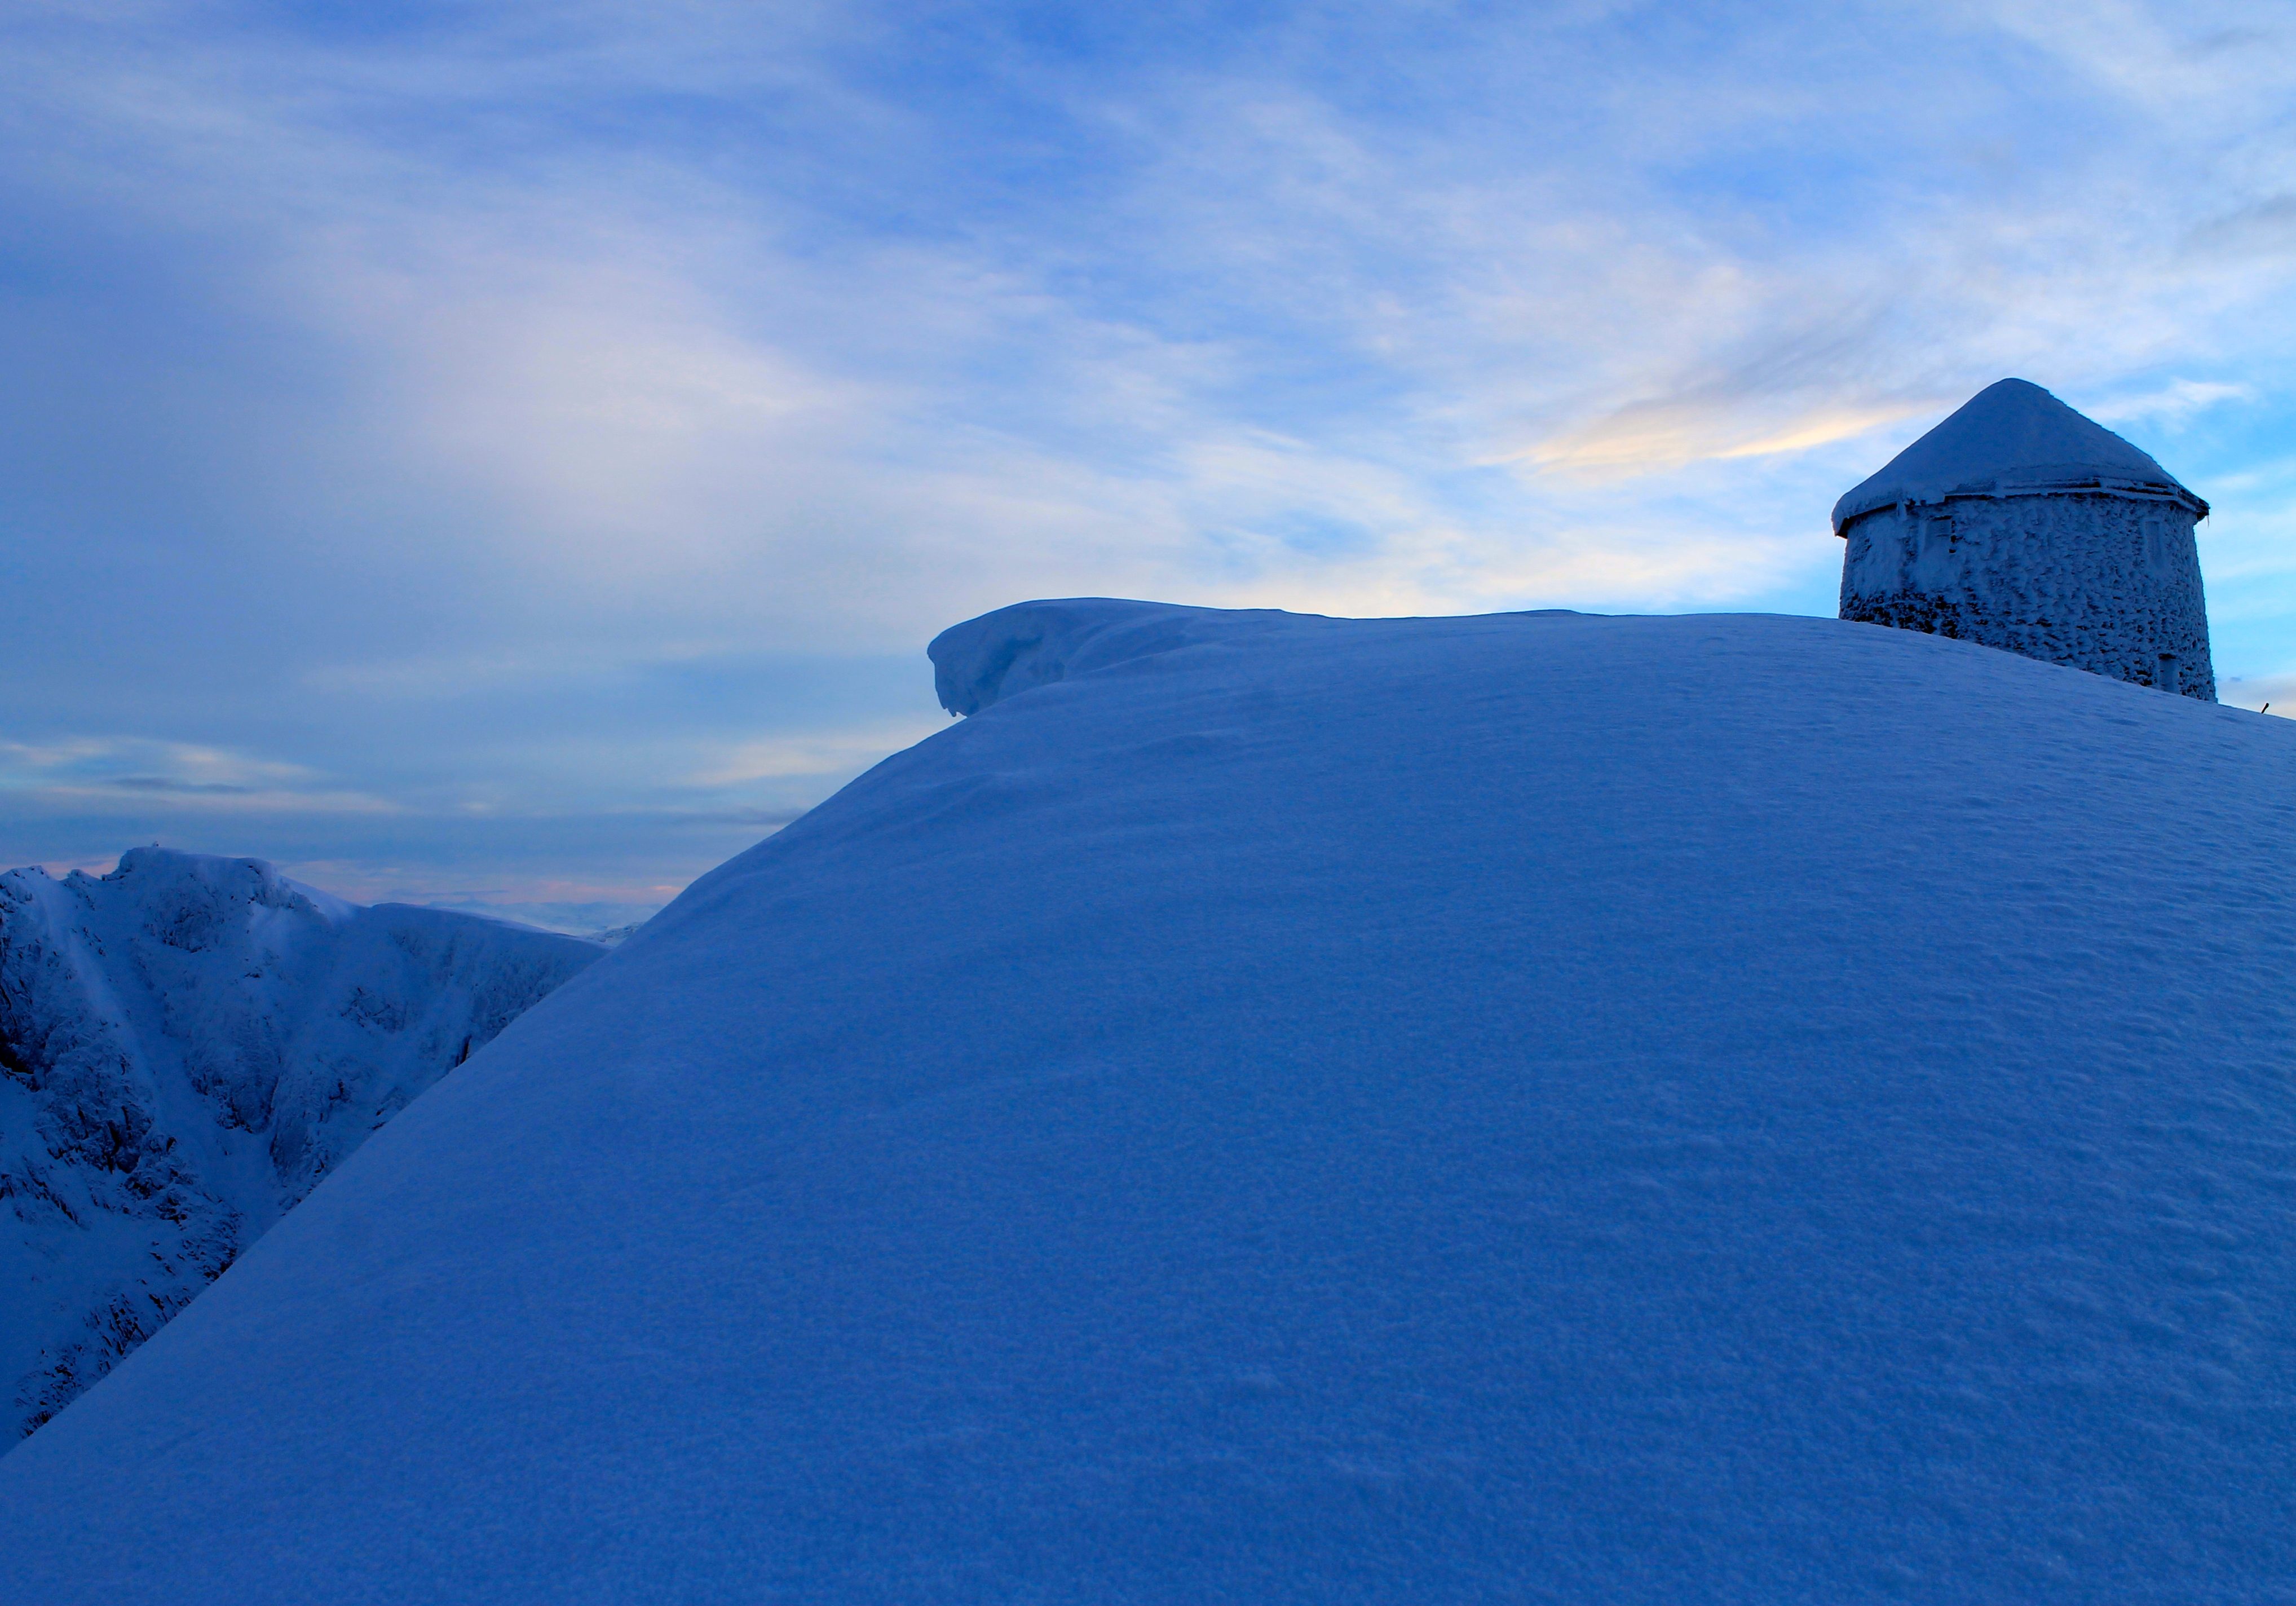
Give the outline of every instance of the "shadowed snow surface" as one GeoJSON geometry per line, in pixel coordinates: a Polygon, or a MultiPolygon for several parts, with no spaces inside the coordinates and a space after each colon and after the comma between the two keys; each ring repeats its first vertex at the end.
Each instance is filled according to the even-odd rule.
{"type": "Polygon", "coordinates": [[[980,709],[718,870],[381,1131],[171,1325],[0,1465],[0,1599],[42,1602],[1917,1601],[2296,1599],[2295,733],[2286,725],[1945,639],[1826,619],[1545,616],[1355,622],[1090,602],[1043,605],[936,645],[945,688],[980,709]]]}

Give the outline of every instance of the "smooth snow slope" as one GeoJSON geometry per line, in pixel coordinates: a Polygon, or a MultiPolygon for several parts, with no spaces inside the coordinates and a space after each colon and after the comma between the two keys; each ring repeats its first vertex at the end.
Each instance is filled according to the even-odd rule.
{"type": "Polygon", "coordinates": [[[111,875],[51,878],[37,866],[0,873],[0,1382],[12,1408],[0,1442],[34,1430],[165,1323],[371,1132],[603,949],[588,942],[484,918],[405,905],[357,906],[281,876],[269,864],[153,848],[132,849],[111,875]]]}
{"type": "Polygon", "coordinates": [[[939,643],[947,684],[980,709],[705,880],[380,1133],[174,1324],[0,1465],[0,1599],[75,1602],[2079,1601],[2258,1602],[2296,1599],[2296,734],[2286,725],[1939,637],[1815,619],[1525,617],[1355,622],[1092,603],[1007,610],[939,643]]]}

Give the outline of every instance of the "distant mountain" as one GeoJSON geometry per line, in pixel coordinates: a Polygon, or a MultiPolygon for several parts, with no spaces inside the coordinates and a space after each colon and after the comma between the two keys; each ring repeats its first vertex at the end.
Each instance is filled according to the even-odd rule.
{"type": "Polygon", "coordinates": [[[52,878],[36,867],[0,874],[0,1383],[13,1411],[0,1443],[36,1429],[168,1320],[381,1124],[605,949],[593,942],[473,916],[398,905],[357,906],[286,879],[263,862],[151,849],[129,851],[111,875],[52,878]]]}

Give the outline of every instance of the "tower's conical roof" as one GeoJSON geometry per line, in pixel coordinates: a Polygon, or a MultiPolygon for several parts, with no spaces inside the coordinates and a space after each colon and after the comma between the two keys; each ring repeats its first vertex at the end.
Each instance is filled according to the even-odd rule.
{"type": "Polygon", "coordinates": [[[1836,534],[1858,515],[1905,502],[1936,502],[1952,495],[2003,496],[2106,491],[2176,502],[2205,517],[2209,506],[2141,450],[2029,381],[2011,377],[1990,385],[1839,500],[1832,514],[1836,534]]]}

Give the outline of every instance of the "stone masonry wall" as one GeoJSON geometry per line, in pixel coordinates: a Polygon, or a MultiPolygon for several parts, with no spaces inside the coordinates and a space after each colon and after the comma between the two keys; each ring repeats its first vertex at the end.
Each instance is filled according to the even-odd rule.
{"type": "Polygon", "coordinates": [[[2054,495],[1993,498],[1964,497],[1917,507],[1894,506],[1859,517],[1849,524],[1839,617],[1960,638],[2214,702],[2216,692],[2192,512],[2174,504],[2101,495],[2054,495]]]}

